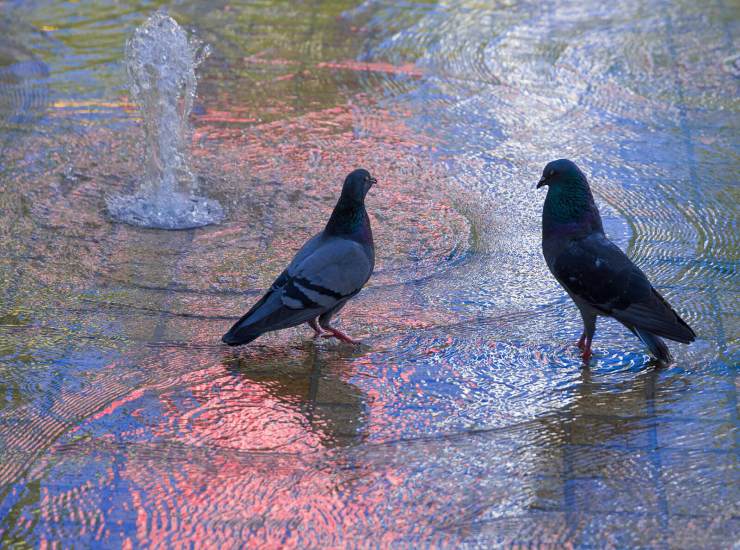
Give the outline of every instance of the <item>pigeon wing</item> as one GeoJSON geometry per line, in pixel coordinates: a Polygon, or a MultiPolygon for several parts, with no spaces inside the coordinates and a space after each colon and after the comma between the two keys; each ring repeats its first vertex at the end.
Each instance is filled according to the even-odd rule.
{"type": "Polygon", "coordinates": [[[685,343],[695,340],[695,333],[678,315],[667,302],[652,286],[643,272],[615,245],[599,232],[583,239],[572,241],[557,258],[553,266],[553,273],[560,283],[574,296],[584,301],[603,314],[614,317],[629,328],[644,329],[656,335],[685,343]]]}
{"type": "Polygon", "coordinates": [[[350,239],[334,238],[329,239],[297,265],[288,270],[288,280],[283,293],[283,303],[288,307],[318,307],[327,311],[358,293],[370,277],[373,267],[371,259],[362,245],[350,239]]]}
{"type": "Polygon", "coordinates": [[[286,328],[304,323],[335,307],[358,292],[370,276],[372,269],[367,255],[361,245],[353,241],[344,239],[326,239],[319,235],[305,244],[285,271],[278,277],[265,295],[230,330],[223,338],[226,343],[235,344],[248,342],[265,332],[286,328]]]}

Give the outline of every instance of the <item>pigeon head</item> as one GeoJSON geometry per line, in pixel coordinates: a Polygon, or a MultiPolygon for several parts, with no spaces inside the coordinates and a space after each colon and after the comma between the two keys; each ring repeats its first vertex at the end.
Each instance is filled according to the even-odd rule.
{"type": "Polygon", "coordinates": [[[371,240],[371,233],[369,227],[369,219],[365,209],[364,200],[367,193],[377,180],[371,176],[367,170],[357,169],[349,174],[345,179],[340,197],[333,211],[325,230],[328,234],[341,235],[348,235],[353,234],[362,235],[362,239],[371,240]]]}
{"type": "Polygon", "coordinates": [[[538,183],[537,189],[547,185],[548,191],[543,210],[543,228],[546,234],[553,230],[577,234],[588,233],[594,231],[603,231],[600,216],[592,195],[586,176],[572,161],[565,159],[558,159],[547,164],[538,183]]]}
{"type": "Polygon", "coordinates": [[[566,159],[559,159],[548,163],[544,169],[542,176],[538,182],[537,187],[560,185],[565,186],[571,185],[588,187],[586,177],[573,161],[566,159]]]}
{"type": "Polygon", "coordinates": [[[353,203],[362,203],[368,191],[377,180],[371,176],[367,170],[363,169],[357,169],[350,173],[345,179],[343,186],[340,200],[344,200],[353,203]]]}

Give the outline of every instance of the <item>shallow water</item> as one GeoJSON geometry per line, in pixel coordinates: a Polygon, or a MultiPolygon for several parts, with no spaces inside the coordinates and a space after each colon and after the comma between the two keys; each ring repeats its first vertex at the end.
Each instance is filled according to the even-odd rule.
{"type": "Polygon", "coordinates": [[[194,114],[193,167],[202,189],[225,206],[226,218],[220,225],[174,233],[113,224],[106,214],[105,197],[134,190],[143,169],[143,130],[125,89],[123,42],[162,1],[135,8],[115,2],[4,2],[0,38],[0,535],[1,545],[162,546],[436,546],[729,547],[739,539],[736,368],[738,356],[738,118],[737,7],[729,3],[627,2],[615,7],[563,2],[313,3],[176,2],[169,13],[211,45],[212,55],[202,64],[194,114]],[[592,363],[584,369],[572,344],[580,332],[580,317],[547,272],[538,247],[542,194],[533,190],[544,163],[566,155],[587,169],[611,238],[623,246],[700,335],[692,346],[670,345],[678,361],[670,368],[656,369],[636,339],[613,321],[600,320],[592,363]],[[364,165],[380,179],[368,201],[378,248],[377,270],[366,289],[341,314],[340,325],[363,343],[362,347],[311,341],[307,327],[267,335],[243,350],[224,349],[218,338],[273,279],[303,240],[321,228],[347,171],[364,165]]]}

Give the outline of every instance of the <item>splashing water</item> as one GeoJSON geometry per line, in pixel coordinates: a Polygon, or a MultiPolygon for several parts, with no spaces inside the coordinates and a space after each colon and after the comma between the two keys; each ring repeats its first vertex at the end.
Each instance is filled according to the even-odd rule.
{"type": "Polygon", "coordinates": [[[188,118],[192,108],[197,84],[195,69],[209,53],[208,48],[186,33],[165,11],[157,11],[138,29],[126,43],[126,65],[131,96],[141,109],[146,137],[146,174],[138,192],[134,195],[110,197],[107,202],[110,213],[114,218],[130,224],[163,229],[184,229],[218,223],[223,217],[223,210],[218,201],[197,195],[197,180],[190,168],[189,144],[191,133],[188,118]]]}

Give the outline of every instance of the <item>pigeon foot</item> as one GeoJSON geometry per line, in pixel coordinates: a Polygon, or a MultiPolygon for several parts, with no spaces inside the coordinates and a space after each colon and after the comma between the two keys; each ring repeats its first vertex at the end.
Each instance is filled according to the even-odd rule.
{"type": "Polygon", "coordinates": [[[576,345],[579,349],[584,350],[585,346],[586,336],[585,331],[580,337],[576,345]]]}
{"type": "Polygon", "coordinates": [[[326,338],[336,338],[344,342],[352,344],[358,344],[360,341],[355,340],[349,336],[334,327],[327,326],[323,328],[327,331],[322,336],[326,338]]]}
{"type": "Polygon", "coordinates": [[[313,339],[316,339],[322,337],[327,337],[328,333],[323,330],[318,324],[316,318],[315,318],[308,321],[307,323],[314,331],[313,339]]]}

